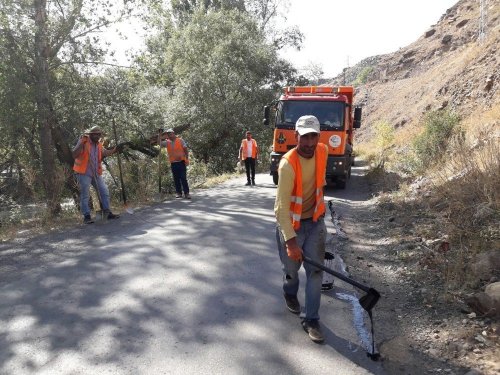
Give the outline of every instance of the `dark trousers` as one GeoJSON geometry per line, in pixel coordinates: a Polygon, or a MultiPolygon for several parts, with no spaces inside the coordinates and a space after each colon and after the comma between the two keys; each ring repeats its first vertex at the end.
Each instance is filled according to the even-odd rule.
{"type": "Polygon", "coordinates": [[[256,159],[254,158],[247,158],[243,161],[245,162],[245,166],[247,178],[248,183],[249,182],[254,182],[255,180],[255,169],[256,159]]]}
{"type": "Polygon", "coordinates": [[[187,175],[186,170],[187,169],[184,161],[179,162],[175,162],[171,163],[171,168],[173,176],[176,192],[178,194],[182,194],[183,190],[185,195],[189,194],[189,188],[186,175],[187,175]]]}

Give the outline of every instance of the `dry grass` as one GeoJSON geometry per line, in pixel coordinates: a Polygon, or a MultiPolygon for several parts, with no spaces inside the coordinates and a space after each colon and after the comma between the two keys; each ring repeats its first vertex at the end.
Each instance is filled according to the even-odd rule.
{"type": "MultiPolygon", "coordinates": [[[[0,241],[5,241],[20,237],[30,237],[57,229],[73,226],[81,222],[82,218],[76,207],[70,203],[66,204],[59,217],[52,217],[47,214],[46,206],[41,196],[35,199],[40,202],[29,205],[13,205],[0,216],[0,241]],[[8,220],[1,220],[4,216],[8,220]]],[[[159,172],[161,169],[162,189],[163,194],[169,195],[175,192],[173,181],[165,157],[158,168],[158,159],[153,160],[148,158],[129,163],[122,160],[122,169],[128,204],[134,207],[138,207],[150,204],[158,194],[159,178],[159,172]]],[[[191,189],[210,188],[240,175],[235,173],[209,177],[206,165],[193,161],[188,170],[188,178],[191,189]]],[[[103,175],[110,192],[112,209],[120,214],[120,208],[123,206],[118,166],[116,160],[103,175]]],[[[57,186],[61,189],[63,185],[63,171],[59,170],[57,186]]],[[[98,202],[98,197],[93,187],[90,191],[93,202],[98,202]]],[[[35,174],[30,174],[26,177],[34,183],[35,174]]]]}
{"type": "Polygon", "coordinates": [[[59,216],[55,217],[52,217],[48,214],[44,204],[41,204],[33,215],[26,217],[25,216],[16,218],[10,222],[4,223],[0,227],[0,241],[6,241],[21,237],[32,237],[40,234],[47,233],[53,230],[58,230],[74,226],[77,223],[81,222],[81,216],[74,207],[69,209],[63,209],[59,216]]]}
{"type": "Polygon", "coordinates": [[[400,212],[419,212],[430,217],[427,221],[418,223],[413,232],[427,239],[444,238],[450,243],[449,249],[433,248],[428,259],[421,259],[420,266],[434,268],[440,274],[446,290],[469,286],[478,287],[478,280],[484,275],[475,275],[471,266],[478,254],[500,248],[500,105],[495,105],[487,111],[479,109],[460,122],[460,134],[451,139],[440,161],[418,174],[420,181],[425,180],[423,187],[416,189],[403,178],[399,180],[390,177],[397,173],[404,178],[403,170],[412,170],[408,165],[412,157],[412,142],[424,128],[424,124],[418,127],[406,128],[395,132],[393,152],[388,154],[389,160],[382,169],[376,162],[380,152],[377,148],[376,135],[358,148],[358,152],[362,153],[367,160],[371,161],[372,170],[369,174],[378,193],[381,207],[388,202],[400,212]]]}

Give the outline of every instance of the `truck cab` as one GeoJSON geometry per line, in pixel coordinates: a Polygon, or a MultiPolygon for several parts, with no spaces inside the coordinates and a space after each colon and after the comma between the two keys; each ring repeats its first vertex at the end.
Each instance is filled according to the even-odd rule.
{"type": "MultiPolygon", "coordinates": [[[[288,151],[296,146],[295,129],[295,123],[301,116],[310,115],[317,117],[320,123],[320,142],[326,144],[329,152],[326,175],[327,179],[340,188],[345,188],[347,180],[350,176],[353,162],[353,144],[354,128],[359,128],[361,119],[361,108],[353,109],[352,105],[354,94],[354,87],[346,86],[299,86],[295,87],[286,87],[283,93],[273,107],[275,111],[273,148],[271,154],[270,172],[276,185],[278,181],[278,167],[281,157],[288,151]]],[[[270,125],[270,108],[266,106],[264,112],[264,124],[270,125]]]]}

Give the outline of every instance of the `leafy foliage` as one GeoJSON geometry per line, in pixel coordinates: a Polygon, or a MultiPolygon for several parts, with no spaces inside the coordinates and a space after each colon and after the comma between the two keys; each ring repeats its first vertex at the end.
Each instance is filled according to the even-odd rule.
{"type": "Polygon", "coordinates": [[[367,67],[366,67],[359,73],[354,82],[353,85],[356,86],[363,84],[365,84],[368,80],[368,78],[373,71],[375,69],[371,66],[367,67]]]}
{"type": "MultiPolygon", "coordinates": [[[[1,169],[11,171],[17,182],[8,186],[18,199],[43,197],[55,214],[60,198],[77,192],[71,171],[72,159],[70,150],[84,131],[94,125],[104,128],[109,148],[116,143],[130,145],[124,156],[125,179],[132,198],[146,195],[157,188],[157,181],[161,178],[164,186],[169,185],[167,162],[157,163],[158,150],[149,144],[149,138],[161,128],[175,128],[188,143],[193,159],[189,174],[204,178],[213,173],[232,172],[244,131],[251,129],[264,154],[272,138],[271,129],[261,126],[263,106],[273,101],[275,90],[284,85],[305,82],[292,65],[277,56],[277,51],[285,45],[299,47],[303,37],[298,29],[280,30],[274,21],[287,10],[282,0],[171,0],[172,7],[155,0],[131,0],[119,5],[106,0],[89,1],[25,2],[6,0],[0,4],[0,153],[1,169]],[[142,9],[139,5],[145,5],[148,11],[141,15],[150,29],[146,52],[137,57],[133,66],[127,69],[105,63],[108,45],[100,40],[99,34],[111,25],[142,9]]],[[[116,176],[116,160],[109,158],[109,171],[116,176]]],[[[119,195],[111,188],[114,198],[119,195]]]]}
{"type": "Polygon", "coordinates": [[[418,165],[422,168],[434,165],[445,153],[450,139],[460,119],[458,115],[448,111],[434,111],[429,113],[425,116],[424,123],[424,130],[414,141],[413,146],[418,165]]]}
{"type": "Polygon", "coordinates": [[[206,14],[198,11],[187,26],[174,33],[168,48],[166,56],[171,65],[176,84],[173,97],[168,110],[173,121],[193,124],[186,137],[196,157],[210,164],[210,169],[214,172],[230,171],[234,168],[233,162],[227,155],[237,156],[239,145],[245,131],[251,128],[257,139],[262,135],[261,139],[270,138],[263,129],[255,126],[260,122],[262,106],[272,100],[272,92],[265,88],[272,84],[276,78],[272,69],[278,62],[275,50],[266,43],[263,35],[253,20],[241,12],[235,11],[222,11],[206,14]]]}
{"type": "Polygon", "coordinates": [[[394,129],[389,123],[385,121],[381,121],[375,125],[375,144],[377,147],[378,153],[376,158],[378,167],[384,168],[383,167],[388,158],[388,152],[390,148],[393,144],[394,138],[394,129]]]}

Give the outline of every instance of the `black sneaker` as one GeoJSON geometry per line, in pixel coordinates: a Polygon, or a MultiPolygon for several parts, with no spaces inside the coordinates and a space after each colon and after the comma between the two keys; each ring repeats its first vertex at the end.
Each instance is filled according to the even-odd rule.
{"type": "Polygon", "coordinates": [[[90,215],[85,215],[84,218],[83,223],[86,224],[90,224],[94,223],[94,219],[93,221],[90,215]]]}
{"type": "Polygon", "coordinates": [[[303,320],[301,323],[303,328],[308,334],[312,341],[316,343],[320,343],[324,342],[324,336],[321,330],[321,328],[318,320],[303,320]]]}
{"type": "Polygon", "coordinates": [[[289,311],[295,314],[299,314],[301,311],[300,303],[299,302],[296,295],[291,295],[284,293],[284,296],[287,308],[289,309],[289,311]]]}
{"type": "Polygon", "coordinates": [[[112,219],[116,219],[120,217],[120,215],[114,214],[111,212],[110,211],[107,215],[107,219],[109,220],[112,219]]]}

